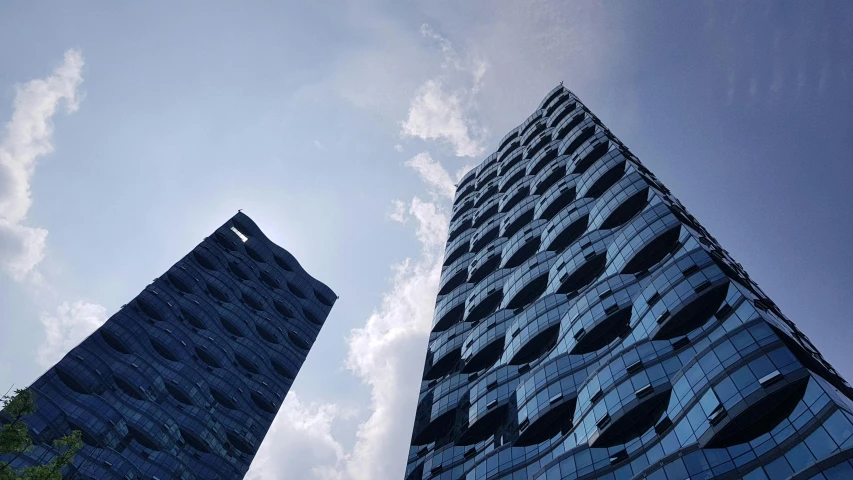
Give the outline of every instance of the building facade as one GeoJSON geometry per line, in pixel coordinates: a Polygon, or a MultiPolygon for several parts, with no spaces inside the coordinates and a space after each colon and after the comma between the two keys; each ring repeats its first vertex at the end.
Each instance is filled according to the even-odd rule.
{"type": "Polygon", "coordinates": [[[103,325],[30,386],[36,394],[38,412],[27,418],[36,446],[14,462],[19,466],[50,459],[53,439],[79,429],[85,445],[65,478],[122,479],[242,479],[337,297],[328,287],[308,275],[290,253],[270,241],[247,215],[238,213],[124,306],[103,325]]]}
{"type": "Polygon", "coordinates": [[[500,141],[499,148],[458,183],[405,479],[477,479],[547,480],[564,479],[818,479],[853,478],[853,390],[748,275],[654,175],[563,85],[550,92],[532,115],[500,141]]]}

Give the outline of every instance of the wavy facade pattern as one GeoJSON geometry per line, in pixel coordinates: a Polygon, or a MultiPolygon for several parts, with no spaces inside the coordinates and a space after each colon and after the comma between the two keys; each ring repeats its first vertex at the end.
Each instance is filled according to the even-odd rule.
{"type": "Polygon", "coordinates": [[[548,94],[534,114],[502,139],[497,150],[458,184],[405,479],[669,479],[853,479],[853,390],[821,356],[810,342],[670,192],[570,91],[560,86],[548,94]]]}
{"type": "Polygon", "coordinates": [[[337,297],[328,287],[308,275],[290,253],[269,241],[249,217],[239,212],[120,310],[30,386],[37,394],[38,412],[27,419],[36,444],[34,449],[15,461],[22,466],[52,456],[52,441],[74,429],[82,430],[85,445],[65,478],[120,479],[242,479],[337,297]]]}

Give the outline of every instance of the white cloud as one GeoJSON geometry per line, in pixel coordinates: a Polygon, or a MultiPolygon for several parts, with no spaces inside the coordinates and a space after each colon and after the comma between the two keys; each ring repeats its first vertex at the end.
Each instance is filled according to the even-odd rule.
{"type": "Polygon", "coordinates": [[[35,266],[44,259],[44,252],[48,230],[41,228],[31,227],[11,222],[4,218],[0,218],[0,264],[15,280],[22,281],[29,276],[34,280],[38,278],[33,272],[35,266]]]}
{"type": "Polygon", "coordinates": [[[473,122],[466,113],[463,96],[464,92],[447,92],[442,79],[431,79],[421,86],[412,102],[408,113],[408,117],[402,124],[402,134],[428,140],[444,139],[450,142],[457,156],[476,156],[482,154],[485,148],[481,140],[472,138],[471,126],[473,122]]]}
{"type": "Polygon", "coordinates": [[[295,392],[291,391],[284,401],[245,478],[249,480],[269,479],[288,480],[301,480],[307,478],[330,480],[342,478],[338,468],[346,458],[344,447],[332,436],[332,425],[335,420],[351,416],[352,412],[342,410],[337,404],[315,403],[304,404],[295,392]]]}
{"type": "MultiPolygon", "coordinates": [[[[398,221],[414,218],[417,222],[415,233],[420,245],[420,255],[416,258],[408,258],[392,267],[393,275],[389,291],[382,298],[380,305],[370,316],[363,327],[352,330],[347,340],[349,350],[345,366],[371,388],[370,416],[358,426],[355,444],[351,452],[345,452],[331,433],[331,423],[340,416],[336,406],[329,404],[305,408],[297,401],[287,409],[283,407],[247,478],[253,480],[311,478],[321,480],[358,480],[397,479],[403,476],[419,390],[425,348],[428,340],[449,221],[446,206],[414,197],[410,202],[394,201],[394,210],[388,217],[398,221]],[[305,419],[301,425],[292,417],[305,419]]],[[[428,169],[415,167],[432,188],[437,187],[426,178],[450,178],[440,165],[430,159],[428,169]]],[[[293,402],[290,395],[284,403],[293,402]]]]}
{"type": "Polygon", "coordinates": [[[314,139],[313,144],[317,149],[322,151],[327,149],[326,148],[325,145],[318,140],[314,139]]]}
{"type": "Polygon", "coordinates": [[[448,173],[438,161],[434,160],[428,152],[423,152],[418,154],[406,162],[406,165],[416,170],[422,179],[430,188],[431,193],[443,197],[451,199],[454,197],[456,188],[453,181],[448,173]]]}
{"type": "MultiPolygon", "coordinates": [[[[432,201],[414,197],[408,202],[395,200],[387,218],[404,224],[413,217],[416,222],[415,233],[420,245],[420,255],[392,266],[393,275],[390,288],[384,295],[379,306],[361,328],[353,329],[347,340],[349,350],[345,366],[371,388],[370,416],[357,428],[354,448],[338,464],[337,473],[346,480],[393,479],[403,477],[417,401],[426,345],[428,340],[449,224],[448,202],[455,194],[454,177],[426,151],[409,159],[405,164],[415,170],[427,186],[432,201]]],[[[427,140],[448,141],[456,156],[477,156],[483,152],[486,132],[474,119],[476,107],[474,97],[480,89],[487,64],[474,55],[464,58],[457,53],[450,42],[425,25],[421,30],[421,35],[438,42],[444,58],[441,74],[424,82],[410,101],[406,119],[401,125],[403,134],[427,140]]],[[[314,471],[314,478],[333,478],[326,469],[322,475],[314,471]]],[[[456,174],[456,181],[473,166],[466,166],[456,174]]],[[[404,148],[398,144],[394,148],[401,152],[404,148]]]]}
{"type": "MultiPolygon", "coordinates": [[[[488,115],[490,125],[511,128],[539,102],[541,95],[563,79],[580,90],[596,88],[602,67],[611,64],[621,30],[615,27],[613,12],[596,4],[584,5],[568,14],[560,2],[534,0],[536,8],[506,1],[487,11],[487,18],[466,29],[465,51],[426,26],[420,30],[420,45],[391,16],[375,10],[374,2],[352,4],[360,26],[370,25],[378,38],[340,57],[330,78],[307,91],[319,100],[336,97],[397,123],[400,118],[402,135],[447,144],[457,156],[476,156],[484,153],[488,133],[479,120],[481,110],[488,115]],[[440,66],[434,66],[435,44],[441,53],[440,66]],[[424,37],[434,48],[427,54],[422,47],[424,37]],[[330,88],[335,95],[319,93],[330,88]],[[573,26],[567,17],[577,18],[573,26]]],[[[424,180],[432,196],[393,201],[385,218],[413,226],[422,251],[392,267],[393,278],[379,305],[362,326],[349,335],[347,367],[371,389],[370,415],[358,426],[354,447],[346,452],[342,462],[328,460],[323,466],[337,465],[337,477],[308,471],[304,478],[327,478],[389,480],[403,477],[438,284],[449,219],[449,196],[453,196],[452,185],[474,165],[444,170],[434,156],[415,156],[407,162],[424,180]]],[[[458,8],[447,8],[445,25],[460,24],[458,8]]],[[[445,9],[439,4],[429,4],[429,9],[445,9]]]]}
{"type": "MultiPolygon", "coordinates": [[[[427,187],[430,201],[415,197],[409,201],[395,200],[385,218],[405,224],[414,219],[416,237],[420,245],[420,254],[391,266],[393,274],[390,285],[381,302],[362,327],[353,329],[347,339],[348,349],[346,367],[371,389],[369,415],[357,428],[355,442],[351,450],[342,454],[331,445],[342,445],[334,436],[322,443],[307,438],[304,443],[316,445],[318,450],[327,452],[314,470],[297,469],[305,479],[387,480],[401,478],[404,474],[423,366],[425,349],[428,341],[449,222],[449,201],[455,194],[454,179],[443,166],[425,151],[409,159],[405,164],[416,171],[427,187]]],[[[403,135],[450,143],[456,156],[477,156],[483,152],[486,132],[475,120],[476,108],[474,97],[480,90],[487,63],[472,55],[461,57],[449,42],[424,25],[421,35],[438,43],[444,59],[439,74],[427,78],[409,99],[405,120],[401,124],[403,135]]],[[[290,453],[277,454],[271,449],[260,454],[255,462],[260,465],[253,480],[284,478],[290,453]]],[[[375,96],[367,95],[352,103],[360,106],[376,100],[375,96]]],[[[466,166],[455,175],[457,180],[473,166],[466,166]]],[[[397,144],[394,148],[401,152],[404,146],[397,144]]],[[[277,443],[276,436],[266,443],[277,443]]]]}
{"type": "Polygon", "coordinates": [[[398,152],[403,152],[404,148],[401,144],[395,144],[394,149],[398,152]]]}
{"type": "Polygon", "coordinates": [[[435,32],[428,24],[422,24],[421,31],[422,36],[430,38],[437,41],[442,51],[445,60],[442,66],[445,69],[453,69],[464,74],[471,74],[472,86],[471,88],[474,93],[480,89],[481,83],[487,69],[487,62],[478,56],[472,56],[464,60],[459,56],[449,40],[435,32]]]}
{"type": "Polygon", "coordinates": [[[403,135],[416,137],[426,140],[444,140],[451,144],[457,156],[478,156],[485,151],[486,130],[475,120],[473,114],[476,109],[474,96],[480,89],[487,67],[486,62],[477,56],[463,60],[454,50],[450,41],[434,32],[428,25],[424,24],[421,29],[422,36],[438,41],[444,57],[442,74],[423,83],[410,103],[406,120],[401,125],[403,135]]]}
{"type": "MultiPolygon", "coordinates": [[[[43,228],[28,226],[25,221],[32,203],[30,188],[38,159],[53,152],[53,117],[62,105],[68,114],[76,111],[82,98],[79,88],[82,81],[83,56],[79,50],[71,49],[65,52],[63,62],[47,77],[33,80],[17,86],[12,116],[0,141],[0,266],[16,281],[28,280],[39,287],[48,287],[34,269],[43,260],[48,231],[43,228]]],[[[46,367],[54,364],[72,348],[106,321],[106,309],[100,305],[77,301],[61,303],[54,313],[43,312],[40,319],[46,335],[36,354],[37,362],[46,367]]]]}
{"type": "Polygon", "coordinates": [[[462,70],[463,68],[462,64],[451,42],[434,31],[431,26],[427,24],[422,24],[420,31],[422,36],[430,38],[437,41],[444,55],[445,59],[444,67],[446,68],[451,66],[458,70],[462,70]]]}
{"type": "Polygon", "coordinates": [[[393,207],[392,211],[386,215],[387,219],[400,223],[405,223],[408,219],[407,204],[401,200],[394,200],[392,203],[393,207]]]}
{"type": "MultiPolygon", "coordinates": [[[[434,266],[440,273],[445,244],[448,235],[449,221],[449,214],[441,204],[423,201],[416,197],[411,202],[409,213],[419,221],[416,231],[416,236],[421,244],[422,249],[423,261],[434,262],[434,266]]],[[[434,303],[438,285],[438,278],[435,279],[435,291],[432,296],[432,303],[434,303]]],[[[430,314],[432,314],[432,306],[430,306],[430,314]]]]}
{"type": "Polygon", "coordinates": [[[444,243],[447,233],[448,217],[439,205],[416,198],[409,205],[409,214],[418,221],[416,235],[421,244],[421,256],[417,259],[408,259],[393,267],[395,272],[390,291],[384,295],[380,306],[369,318],[364,327],[353,330],[348,340],[349,348],[347,367],[371,387],[372,415],[358,427],[356,443],[352,454],[347,461],[346,478],[357,480],[402,478],[417,400],[423,361],[422,352],[427,342],[440,274],[444,243]]]}
{"type": "Polygon", "coordinates": [[[43,259],[47,230],[28,226],[23,224],[32,202],[30,195],[30,187],[37,159],[52,152],[53,117],[60,105],[64,104],[67,113],[72,113],[78,108],[80,99],[79,87],[83,80],[81,73],[84,61],[81,52],[72,49],[66,52],[62,63],[46,78],[32,80],[22,85],[17,86],[12,117],[6,125],[6,131],[0,143],[0,266],[16,280],[24,280],[43,259]]]}
{"type": "Polygon", "coordinates": [[[104,323],[107,317],[106,308],[100,305],[76,301],[72,303],[65,302],[60,305],[53,314],[47,312],[43,312],[40,319],[45,331],[45,339],[38,349],[37,360],[39,364],[45,367],[51,366],[61,359],[64,355],[88,336],[104,323]]]}

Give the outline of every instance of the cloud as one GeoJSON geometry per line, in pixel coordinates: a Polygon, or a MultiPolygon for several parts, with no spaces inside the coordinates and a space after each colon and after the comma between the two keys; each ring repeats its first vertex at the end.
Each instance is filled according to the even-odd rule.
{"type": "MultiPolygon", "coordinates": [[[[53,118],[61,106],[67,114],[77,111],[82,97],[79,88],[82,82],[83,56],[79,50],[71,49],[65,52],[62,63],[46,78],[32,80],[17,86],[11,119],[6,123],[0,146],[0,266],[16,281],[27,280],[42,287],[47,286],[34,268],[44,259],[48,231],[44,228],[34,227],[24,224],[32,202],[30,189],[38,159],[53,152],[53,118]]],[[[40,319],[44,329],[45,337],[36,354],[37,363],[46,367],[51,366],[106,320],[106,309],[100,305],[76,301],[61,303],[53,313],[43,312],[40,319]]]]}
{"type": "MultiPolygon", "coordinates": [[[[371,388],[370,416],[357,427],[355,443],[350,453],[345,451],[331,433],[332,424],[343,417],[335,404],[321,404],[305,407],[289,395],[257,457],[247,478],[251,480],[293,479],[311,478],[322,480],[358,480],[395,479],[403,476],[418,395],[423,363],[423,352],[428,340],[449,222],[447,207],[441,203],[426,201],[414,196],[410,202],[393,201],[394,211],[387,217],[403,223],[412,218],[416,220],[415,235],[420,245],[418,258],[407,258],[391,267],[393,274],[389,289],[383,296],[380,304],[360,328],[353,329],[347,339],[348,350],[346,367],[371,388]]],[[[431,188],[436,188],[438,183],[427,179],[438,178],[449,182],[450,175],[427,155],[409,166],[416,169],[431,188]]]]}
{"type": "MultiPolygon", "coordinates": [[[[4,218],[0,218],[0,263],[9,275],[17,281],[23,281],[45,257],[44,252],[48,230],[41,228],[35,228],[11,222],[4,218]]],[[[33,279],[38,278],[33,275],[33,279]]]]}
{"type": "Polygon", "coordinates": [[[417,171],[421,178],[430,188],[432,194],[451,199],[455,196],[455,187],[454,182],[446,170],[442,167],[440,163],[432,159],[431,155],[427,152],[423,152],[408,160],[405,164],[417,171]]]}
{"type": "MultiPolygon", "coordinates": [[[[412,226],[420,247],[418,254],[392,265],[390,284],[380,303],[361,327],[352,330],[346,340],[348,349],[345,367],[370,388],[369,415],[357,426],[353,447],[341,455],[331,446],[344,444],[334,437],[324,443],[306,439],[307,443],[326,453],[311,472],[300,467],[294,477],[281,476],[287,469],[289,455],[267,448],[254,461],[265,468],[252,469],[258,475],[249,479],[302,478],[360,480],[387,480],[401,478],[404,473],[423,368],[424,354],[431,326],[449,223],[449,201],[455,194],[454,182],[473,166],[466,166],[454,177],[427,151],[411,157],[405,164],[417,173],[427,188],[429,200],[416,196],[407,201],[394,200],[385,218],[412,226]]],[[[421,28],[421,37],[437,43],[443,59],[438,72],[428,72],[420,78],[428,78],[410,91],[405,101],[405,120],[399,123],[402,135],[451,145],[453,155],[465,157],[477,156],[484,152],[487,130],[478,124],[475,97],[481,89],[488,64],[477,55],[460,55],[449,41],[426,25],[421,28]]],[[[394,79],[395,85],[388,85],[388,96],[376,95],[372,89],[358,85],[366,67],[376,59],[377,52],[362,52],[352,57],[358,59],[359,67],[349,70],[347,86],[339,88],[338,94],[357,106],[386,112],[396,110],[386,107],[390,100],[399,100],[398,84],[406,84],[423,66],[417,65],[394,79]],[[363,88],[365,92],[352,99],[352,93],[363,88]]],[[[378,71],[393,72],[401,69],[400,65],[382,64],[378,71]]],[[[402,36],[403,46],[397,40],[383,44],[408,48],[402,36]]],[[[263,443],[277,443],[278,435],[263,443]]],[[[404,151],[402,144],[393,146],[399,152],[404,151]]],[[[387,73],[377,80],[387,82],[387,73]]]]}
{"type": "Polygon", "coordinates": [[[77,110],[81,96],[78,89],[83,80],[81,72],[84,63],[82,55],[78,50],[71,49],[65,53],[63,62],[46,78],[32,80],[16,87],[13,113],[0,143],[0,266],[16,280],[21,281],[28,277],[43,259],[47,230],[23,224],[32,202],[30,195],[30,186],[37,160],[53,151],[51,140],[53,132],[52,119],[60,105],[64,105],[66,113],[71,113],[77,110]]]}
{"type": "Polygon", "coordinates": [[[269,479],[292,480],[300,480],[310,478],[329,480],[341,478],[340,465],[346,458],[344,447],[332,436],[332,425],[335,420],[350,417],[353,413],[341,409],[338,405],[329,403],[314,403],[304,404],[296,393],[291,391],[285,399],[245,478],[249,480],[269,479]]]}
{"type": "Polygon", "coordinates": [[[402,124],[402,134],[428,140],[444,139],[452,145],[457,156],[476,156],[482,154],[485,148],[481,140],[473,138],[471,126],[473,122],[467,115],[463,97],[464,93],[460,91],[452,92],[447,92],[444,82],[440,79],[431,79],[421,86],[412,102],[408,112],[408,117],[402,124]]]}
{"type": "Polygon", "coordinates": [[[387,219],[400,223],[405,223],[408,219],[407,204],[401,200],[394,200],[392,203],[393,207],[392,211],[386,215],[387,219]]]}
{"type": "Polygon", "coordinates": [[[483,78],[487,69],[487,63],[481,58],[474,56],[464,59],[457,54],[450,41],[434,32],[428,25],[424,24],[420,30],[423,36],[437,41],[444,56],[443,73],[437,77],[428,80],[420,86],[410,104],[406,120],[401,123],[401,134],[428,140],[442,140],[450,143],[454,150],[455,155],[462,157],[473,157],[482,154],[485,150],[486,131],[474,118],[473,114],[476,109],[474,96],[480,90],[483,78]]]}
{"type": "MultiPolygon", "coordinates": [[[[483,153],[488,135],[479,116],[484,108],[491,125],[513,126],[541,100],[541,93],[555,86],[566,72],[560,65],[577,65],[568,73],[578,86],[597,85],[598,66],[609,64],[613,56],[608,55],[620,34],[617,28],[599,28],[612,18],[612,11],[592,5],[579,8],[578,26],[567,28],[568,19],[560,3],[538,1],[536,9],[505,2],[490,12],[488,21],[466,30],[467,40],[464,50],[427,26],[421,28],[419,41],[432,45],[431,57],[411,41],[411,31],[401,31],[394,20],[360,5],[356,13],[363,24],[378,25],[382,42],[349,52],[339,60],[331,77],[309,91],[318,99],[340,98],[352,105],[380,115],[400,125],[402,136],[448,146],[454,156],[474,157],[483,153]],[[438,67],[430,63],[437,47],[441,59],[438,67]],[[332,88],[333,94],[320,95],[321,88],[332,88]],[[601,30],[611,33],[599,39],[601,30]]],[[[440,274],[449,220],[450,198],[455,194],[453,183],[474,166],[471,158],[461,169],[457,163],[445,170],[434,151],[412,156],[405,164],[419,174],[430,194],[392,202],[385,216],[411,227],[421,250],[391,267],[392,277],[379,305],[360,328],[353,329],[348,338],[346,367],[369,387],[371,403],[356,431],[355,443],[342,460],[328,456],[321,472],[303,472],[305,478],[326,478],[386,480],[403,478],[440,274]],[[333,466],[339,477],[328,474],[333,466]]],[[[454,8],[446,14],[455,19],[460,13],[454,8]]],[[[398,151],[413,148],[403,142],[398,151]]],[[[263,480],[279,478],[265,475],[263,480]]],[[[342,446],[350,443],[337,439],[342,446]]]]}
{"type": "Polygon", "coordinates": [[[311,478],[321,480],[369,480],[402,478],[418,395],[423,360],[422,355],[411,355],[423,350],[428,338],[441,269],[444,241],[447,234],[448,216],[441,206],[415,197],[408,205],[408,215],[417,220],[416,235],[421,245],[421,256],[416,259],[408,258],[391,267],[394,273],[389,291],[383,296],[380,306],[372,313],[363,327],[352,330],[347,340],[349,348],[346,366],[371,388],[371,414],[357,429],[355,445],[349,454],[332,434],[332,422],[346,417],[335,404],[312,404],[305,407],[292,392],[286,399],[246,478],[252,480],[293,479],[311,478]]]}
{"type": "Polygon", "coordinates": [[[314,139],[313,144],[317,149],[322,151],[327,149],[326,148],[325,145],[318,140],[314,139]]]}
{"type": "Polygon", "coordinates": [[[371,387],[372,414],[359,426],[355,446],[346,466],[346,478],[357,480],[402,478],[417,400],[423,361],[422,355],[411,355],[424,349],[428,338],[441,269],[444,242],[447,235],[448,217],[442,206],[414,197],[409,206],[409,214],[417,220],[416,235],[421,245],[420,258],[407,259],[393,267],[394,274],[390,290],[384,295],[379,308],[369,317],[364,327],[353,330],[348,340],[349,348],[346,366],[371,387]]]}
{"type": "Polygon", "coordinates": [[[50,367],[57,362],[69,351],[92,333],[106,321],[107,316],[106,308],[100,305],[76,301],[72,303],[65,302],[60,305],[53,314],[47,312],[43,312],[40,319],[45,331],[45,339],[38,349],[37,358],[38,363],[45,367],[50,367]]]}
{"type": "Polygon", "coordinates": [[[464,74],[470,74],[472,82],[471,90],[474,94],[480,89],[481,83],[487,69],[487,64],[485,60],[477,56],[473,56],[464,60],[459,56],[449,40],[438,34],[427,24],[422,24],[421,31],[422,36],[430,38],[437,41],[442,51],[445,60],[442,66],[445,69],[453,69],[464,74]]]}

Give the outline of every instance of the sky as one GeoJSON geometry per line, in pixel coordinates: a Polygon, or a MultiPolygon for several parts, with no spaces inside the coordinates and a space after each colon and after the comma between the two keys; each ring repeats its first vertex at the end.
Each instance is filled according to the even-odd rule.
{"type": "Polygon", "coordinates": [[[361,0],[218,2],[64,2],[54,1],[0,4],[0,268],[0,387],[24,387],[239,209],[340,296],[256,458],[247,479],[385,480],[403,477],[455,180],[495,149],[500,138],[530,115],[548,92],[562,81],[669,187],[847,379],[853,379],[853,268],[853,190],[848,186],[853,174],[853,5],[849,2],[639,2],[516,0],[425,1],[361,0]]]}

